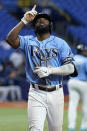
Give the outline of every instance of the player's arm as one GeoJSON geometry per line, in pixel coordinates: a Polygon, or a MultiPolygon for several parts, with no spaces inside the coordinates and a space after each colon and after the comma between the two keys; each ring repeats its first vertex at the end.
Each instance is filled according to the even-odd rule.
{"type": "Polygon", "coordinates": [[[69,75],[73,73],[74,73],[74,69],[75,69],[73,64],[71,63],[67,64],[66,64],[59,67],[50,69],[50,74],[60,75],[64,76],[69,75]]]}
{"type": "Polygon", "coordinates": [[[8,43],[10,45],[14,48],[18,48],[20,44],[20,40],[18,36],[18,35],[23,27],[24,25],[24,23],[22,21],[16,25],[8,34],[6,38],[6,40],[8,43]]]}
{"type": "Polygon", "coordinates": [[[8,43],[9,44],[14,48],[18,48],[20,45],[20,40],[19,36],[18,36],[20,32],[24,26],[26,24],[34,19],[34,18],[37,14],[36,9],[35,11],[36,6],[35,4],[31,11],[27,11],[24,15],[24,16],[18,24],[9,32],[6,38],[6,40],[8,43]]]}
{"type": "Polygon", "coordinates": [[[38,74],[39,78],[47,77],[48,76],[54,74],[52,75],[57,75],[66,76],[71,74],[75,72],[74,71],[75,69],[73,64],[71,63],[67,64],[66,64],[59,67],[37,67],[34,71],[34,73],[38,74]]]}

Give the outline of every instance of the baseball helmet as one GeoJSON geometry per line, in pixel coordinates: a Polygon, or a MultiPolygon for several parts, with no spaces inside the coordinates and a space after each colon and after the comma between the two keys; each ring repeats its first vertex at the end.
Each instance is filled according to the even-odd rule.
{"type": "Polygon", "coordinates": [[[78,44],[76,48],[78,52],[79,51],[87,51],[87,46],[82,44],[78,44]]]}
{"type": "Polygon", "coordinates": [[[33,26],[35,26],[35,24],[37,20],[37,19],[42,18],[46,18],[51,24],[51,18],[48,14],[44,13],[38,13],[35,17],[33,21],[33,26]]]}

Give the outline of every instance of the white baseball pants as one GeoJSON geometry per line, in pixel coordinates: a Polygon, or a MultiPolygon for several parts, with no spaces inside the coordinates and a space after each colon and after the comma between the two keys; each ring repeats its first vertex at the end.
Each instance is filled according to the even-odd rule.
{"type": "Polygon", "coordinates": [[[63,117],[64,105],[64,101],[63,88],[59,88],[58,90],[50,92],[48,92],[36,89],[32,87],[30,87],[28,102],[28,111],[29,127],[29,131],[43,131],[44,127],[45,118],[47,118],[48,126],[49,131],[62,131],[63,117]]]}
{"type": "Polygon", "coordinates": [[[80,98],[82,102],[82,116],[81,129],[83,129],[87,128],[87,82],[73,79],[70,79],[68,82],[69,97],[69,102],[68,117],[68,124],[69,122],[68,127],[71,128],[75,128],[76,124],[77,110],[77,108],[80,98]]]}

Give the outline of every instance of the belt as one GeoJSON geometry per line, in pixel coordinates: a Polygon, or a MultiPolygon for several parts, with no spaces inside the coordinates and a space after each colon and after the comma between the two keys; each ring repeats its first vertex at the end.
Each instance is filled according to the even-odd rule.
{"type": "Polygon", "coordinates": [[[45,86],[36,84],[32,84],[31,82],[32,87],[36,89],[38,89],[49,92],[57,90],[62,87],[64,86],[61,84],[54,86],[45,86]]]}

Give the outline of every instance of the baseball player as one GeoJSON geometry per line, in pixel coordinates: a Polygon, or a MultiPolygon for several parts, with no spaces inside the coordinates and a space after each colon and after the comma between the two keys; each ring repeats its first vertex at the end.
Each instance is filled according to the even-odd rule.
{"type": "Polygon", "coordinates": [[[29,131],[43,131],[44,124],[45,118],[47,118],[49,131],[62,131],[63,118],[64,102],[64,98],[62,84],[62,76],[68,75],[72,74],[73,76],[75,73],[75,68],[73,64],[73,61],[71,49],[65,41],[55,36],[51,36],[51,29],[52,23],[51,19],[49,15],[43,13],[39,13],[35,10],[36,6],[37,5],[35,5],[32,10],[25,13],[24,16],[18,24],[11,30],[7,36],[6,41],[14,48],[19,48],[24,51],[25,55],[26,63],[26,75],[27,79],[30,84],[30,87],[28,101],[28,111],[29,127],[29,131]],[[32,36],[33,35],[22,36],[18,35],[21,30],[28,22],[32,22],[33,27],[36,35],[36,37],[32,36]]]}
{"type": "Polygon", "coordinates": [[[74,58],[75,60],[76,67],[78,72],[78,76],[73,78],[74,79],[70,79],[68,82],[69,96],[69,104],[68,119],[68,127],[70,130],[71,131],[75,131],[76,122],[77,110],[76,112],[77,108],[80,98],[82,101],[82,119],[81,126],[80,130],[87,131],[87,47],[85,47],[81,44],[80,43],[77,47],[77,53],[74,58]]]}

